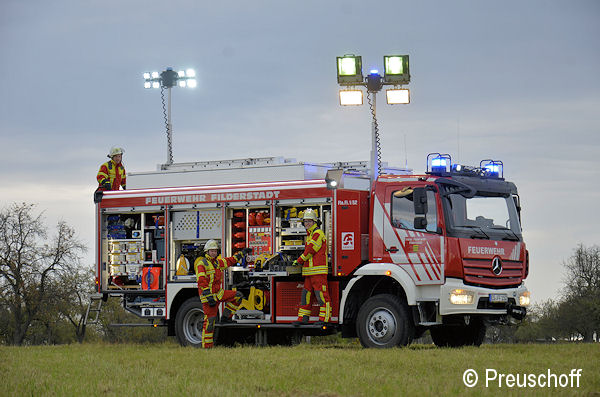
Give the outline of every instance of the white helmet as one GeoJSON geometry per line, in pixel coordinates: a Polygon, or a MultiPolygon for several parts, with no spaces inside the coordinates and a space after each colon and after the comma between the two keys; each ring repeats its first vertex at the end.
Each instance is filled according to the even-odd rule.
{"type": "Polygon", "coordinates": [[[314,210],[309,208],[304,211],[303,220],[311,220],[315,222],[318,220],[317,215],[314,210]]]}
{"type": "Polygon", "coordinates": [[[207,241],[204,247],[204,250],[207,251],[213,249],[219,250],[219,246],[216,240],[210,239],[212,240],[207,241]]]}
{"type": "Polygon", "coordinates": [[[123,154],[124,152],[124,150],[122,148],[118,147],[112,147],[110,150],[109,155],[108,153],[107,157],[111,158],[116,155],[123,154]]]}

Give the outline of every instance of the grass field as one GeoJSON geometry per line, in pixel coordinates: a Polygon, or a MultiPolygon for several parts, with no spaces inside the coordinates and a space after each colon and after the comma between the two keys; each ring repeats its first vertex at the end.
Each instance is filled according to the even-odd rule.
{"type": "Polygon", "coordinates": [[[408,348],[383,350],[364,349],[352,344],[313,345],[303,344],[292,347],[218,347],[207,351],[181,347],[171,342],[154,345],[108,344],[20,347],[0,347],[0,395],[15,396],[154,396],[435,396],[458,395],[600,395],[600,344],[514,345],[485,345],[479,348],[441,349],[432,346],[414,345],[408,348]],[[499,386],[496,381],[485,386],[486,369],[493,369],[502,374],[547,374],[549,369],[555,375],[569,374],[572,369],[582,369],[579,387],[553,387],[537,387],[499,386]],[[479,376],[479,383],[470,389],[463,384],[463,372],[473,368],[479,376]]]}

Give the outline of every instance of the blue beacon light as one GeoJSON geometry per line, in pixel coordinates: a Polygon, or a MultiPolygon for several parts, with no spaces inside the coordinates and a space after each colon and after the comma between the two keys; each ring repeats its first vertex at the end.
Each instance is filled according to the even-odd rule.
{"type": "Polygon", "coordinates": [[[502,161],[492,160],[483,160],[481,163],[480,168],[482,168],[486,173],[489,177],[493,177],[497,178],[503,176],[503,165],[502,161]]]}
{"type": "Polygon", "coordinates": [[[432,172],[442,172],[446,171],[447,163],[447,159],[443,158],[435,158],[431,160],[432,172]]]}

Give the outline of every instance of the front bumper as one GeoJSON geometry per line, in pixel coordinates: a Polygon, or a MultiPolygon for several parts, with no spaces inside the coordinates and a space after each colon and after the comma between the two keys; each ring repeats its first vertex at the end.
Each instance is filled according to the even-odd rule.
{"type": "Polygon", "coordinates": [[[519,297],[528,291],[524,284],[515,288],[495,289],[466,285],[459,279],[447,278],[445,284],[441,286],[439,313],[443,316],[459,314],[473,314],[504,315],[508,314],[518,319],[522,319],[525,315],[526,311],[525,307],[519,306],[519,297]],[[449,300],[453,290],[463,290],[473,295],[472,303],[464,304],[454,304],[449,300]],[[496,299],[490,300],[490,295],[496,297],[506,295],[506,302],[499,301],[496,299]]]}

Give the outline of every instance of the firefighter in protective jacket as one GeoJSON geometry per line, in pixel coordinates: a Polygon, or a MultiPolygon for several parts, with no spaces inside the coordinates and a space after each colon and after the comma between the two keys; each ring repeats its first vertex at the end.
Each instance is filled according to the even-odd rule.
{"type": "Polygon", "coordinates": [[[125,191],[126,187],[126,173],[122,162],[123,148],[113,147],[107,155],[111,160],[101,165],[97,175],[97,180],[99,184],[98,191],[118,190],[121,186],[125,191]]]}
{"type": "Polygon", "coordinates": [[[237,310],[243,296],[240,291],[224,290],[223,285],[223,270],[239,262],[247,255],[252,252],[252,248],[246,248],[236,254],[232,257],[218,258],[219,246],[215,240],[209,240],[204,246],[205,256],[197,258],[194,265],[195,267],[199,294],[203,307],[204,315],[204,319],[202,335],[202,348],[213,348],[213,335],[218,312],[218,304],[221,302],[226,302],[222,315],[222,322],[231,322],[233,316],[237,310]]]}
{"type": "Polygon", "coordinates": [[[328,272],[326,246],[327,247],[325,235],[323,231],[318,228],[317,215],[312,209],[308,209],[304,212],[303,219],[303,223],[308,233],[305,250],[295,263],[302,265],[302,275],[305,276],[301,299],[301,303],[298,312],[298,321],[294,322],[295,327],[308,323],[311,312],[310,298],[313,291],[320,307],[319,314],[319,321],[314,324],[321,325],[325,325],[330,321],[331,313],[331,302],[328,290],[327,275],[328,272]]]}

